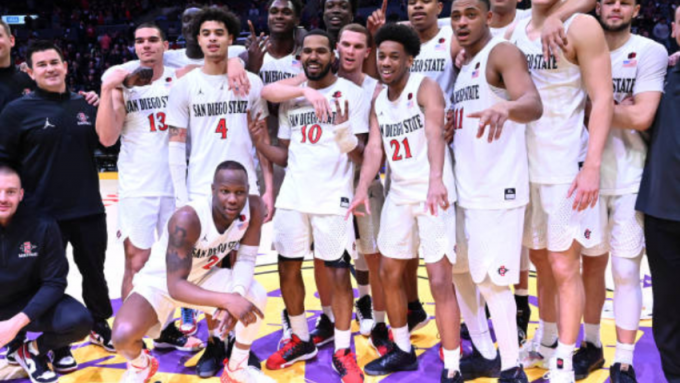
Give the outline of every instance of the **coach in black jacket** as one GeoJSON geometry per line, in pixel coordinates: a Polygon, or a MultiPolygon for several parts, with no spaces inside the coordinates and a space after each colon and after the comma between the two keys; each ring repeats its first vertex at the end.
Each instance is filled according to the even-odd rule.
{"type": "Polygon", "coordinates": [[[94,155],[98,140],[95,128],[96,110],[81,96],[67,91],[65,81],[67,68],[59,48],[49,42],[36,42],[29,46],[27,53],[30,74],[36,82],[37,87],[35,91],[8,104],[0,115],[0,160],[17,167],[21,176],[26,194],[23,205],[55,219],[59,226],[64,247],[69,242],[73,247],[74,260],[83,278],[83,300],[95,322],[90,340],[113,352],[110,340],[110,329],[106,321],[112,314],[112,310],[104,270],[107,236],[105,211],[99,190],[99,180],[94,155]]]}
{"type": "Polygon", "coordinates": [[[61,240],[59,228],[54,220],[37,216],[24,206],[19,207],[23,192],[18,174],[7,165],[0,165],[0,348],[14,339],[20,331],[42,332],[36,341],[27,341],[7,356],[10,361],[19,363],[31,377],[33,381],[47,382],[56,381],[57,377],[47,363],[47,352],[55,351],[54,369],[64,372],[75,370],[77,364],[68,351],[69,345],[85,337],[92,327],[92,319],[86,308],[80,303],[64,293],[67,283],[68,265],[61,240]]]}

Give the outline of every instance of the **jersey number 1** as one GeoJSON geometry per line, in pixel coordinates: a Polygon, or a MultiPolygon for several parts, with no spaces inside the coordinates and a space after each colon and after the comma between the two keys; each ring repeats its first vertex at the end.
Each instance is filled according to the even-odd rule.
{"type": "MultiPolygon", "coordinates": [[[[400,154],[400,143],[397,139],[390,140],[390,146],[394,148],[392,159],[394,161],[399,161],[403,159],[402,154],[400,154]]],[[[410,147],[408,142],[408,138],[404,138],[401,143],[403,145],[405,158],[408,159],[412,157],[410,147]]]]}

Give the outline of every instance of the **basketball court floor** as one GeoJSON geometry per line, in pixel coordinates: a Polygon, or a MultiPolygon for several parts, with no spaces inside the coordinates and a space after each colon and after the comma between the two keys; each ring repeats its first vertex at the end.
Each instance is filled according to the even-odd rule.
{"type": "MultiPolygon", "coordinates": [[[[280,313],[284,306],[280,291],[276,265],[276,254],[271,249],[272,226],[267,224],[264,231],[255,273],[258,281],[267,289],[269,298],[259,339],[253,344],[253,350],[263,361],[276,350],[281,336],[280,313]]],[[[60,383],[111,383],[119,381],[125,369],[125,359],[115,354],[107,353],[101,348],[84,341],[73,345],[73,351],[80,368],[75,372],[61,377],[60,383]]],[[[106,206],[109,236],[106,266],[106,272],[114,313],[121,306],[120,291],[123,272],[123,247],[115,238],[118,205],[117,182],[115,174],[102,174],[101,193],[106,206]]],[[[382,378],[366,377],[366,382],[439,382],[442,365],[438,357],[439,341],[435,321],[431,320],[426,327],[414,333],[412,340],[417,349],[420,362],[419,371],[398,373],[382,378]]],[[[286,370],[270,371],[265,369],[265,373],[280,382],[339,382],[339,376],[331,369],[331,359],[333,348],[332,343],[321,348],[316,358],[306,363],[299,363],[286,370]]],[[[220,382],[218,377],[205,380],[198,378],[194,373],[194,367],[202,352],[194,354],[176,351],[151,351],[160,361],[159,371],[152,381],[165,383],[220,382]]],[[[635,355],[635,367],[639,382],[650,383],[665,382],[651,331],[651,319],[646,319],[641,323],[635,355]]],[[[602,339],[607,364],[582,383],[601,383],[609,381],[609,362],[613,359],[616,341],[613,319],[602,319],[602,339]]],[[[322,311],[314,283],[312,262],[308,261],[302,266],[307,294],[305,304],[310,330],[322,311]]],[[[357,323],[353,322],[353,344],[361,367],[377,357],[365,338],[359,334],[357,323]]],[[[0,352],[0,380],[15,383],[29,382],[20,368],[7,366],[3,348],[0,352]]],[[[421,265],[419,276],[419,288],[421,299],[432,319],[434,314],[434,303],[429,291],[425,268],[421,265]]],[[[69,251],[70,269],[67,293],[80,300],[81,294],[81,278],[69,251]]],[[[532,315],[529,334],[531,337],[538,324],[535,276],[531,275],[530,284],[532,315]]],[[[645,264],[642,281],[645,300],[644,317],[649,318],[651,302],[651,280],[645,264]]],[[[526,371],[531,382],[548,382],[543,377],[545,370],[531,369],[526,371]]],[[[611,290],[609,292],[602,318],[611,318],[611,290]]],[[[207,333],[205,322],[201,321],[198,336],[205,340],[207,333]]],[[[495,379],[476,379],[475,383],[495,382],[495,379]]],[[[469,353],[471,345],[465,340],[462,347],[469,353]]],[[[607,285],[612,286],[609,273],[607,285]]],[[[151,347],[151,342],[147,339],[147,345],[151,347]]]]}

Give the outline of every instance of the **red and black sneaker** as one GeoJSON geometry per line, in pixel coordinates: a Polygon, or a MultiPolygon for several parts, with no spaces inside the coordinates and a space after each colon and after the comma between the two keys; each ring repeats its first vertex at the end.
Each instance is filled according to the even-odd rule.
{"type": "Polygon", "coordinates": [[[326,315],[322,313],[319,317],[317,321],[315,329],[310,333],[311,338],[314,343],[318,348],[334,340],[334,324],[326,315]]]}
{"type": "Polygon", "coordinates": [[[29,378],[32,383],[54,383],[58,382],[58,376],[50,366],[48,363],[49,361],[47,355],[40,354],[31,341],[26,341],[16,352],[16,360],[28,375],[29,378]]]}
{"type": "Polygon", "coordinates": [[[383,356],[389,352],[394,345],[394,343],[390,340],[388,331],[387,327],[385,323],[377,323],[371,331],[369,339],[369,345],[375,350],[379,357],[383,356]]]}
{"type": "Polygon", "coordinates": [[[283,347],[269,357],[266,363],[267,368],[271,370],[276,370],[286,368],[292,365],[296,362],[310,359],[316,356],[318,351],[316,346],[311,339],[304,343],[296,334],[292,334],[291,338],[283,344],[283,347]]]}
{"type": "Polygon", "coordinates": [[[407,320],[409,334],[424,327],[427,325],[430,319],[421,302],[418,301],[408,303],[407,320]]]}
{"type": "Polygon", "coordinates": [[[340,375],[342,383],[357,383],[364,382],[364,375],[357,363],[356,356],[349,348],[344,349],[340,349],[333,354],[332,361],[332,367],[340,375]]]}

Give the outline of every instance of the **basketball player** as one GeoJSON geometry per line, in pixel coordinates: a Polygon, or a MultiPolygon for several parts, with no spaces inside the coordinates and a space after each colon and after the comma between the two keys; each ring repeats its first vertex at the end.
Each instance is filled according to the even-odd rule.
{"type": "Polygon", "coordinates": [[[647,38],[631,34],[631,22],[639,14],[640,6],[635,0],[608,0],[597,3],[597,14],[604,31],[611,58],[615,101],[611,130],[602,157],[601,205],[605,242],[593,249],[584,249],[583,254],[591,256],[583,258],[583,276],[586,295],[586,307],[584,315],[585,340],[574,357],[575,379],[585,379],[589,373],[602,367],[604,363],[603,347],[600,338],[600,320],[606,294],[604,281],[609,252],[612,257],[611,269],[615,286],[614,293],[614,314],[616,326],[617,342],[614,360],[610,369],[611,382],[636,382],[633,366],[633,354],[642,305],[642,291],[640,283],[640,265],[644,250],[644,237],[641,218],[635,210],[635,204],[645,162],[647,147],[643,131],[651,126],[662,95],[668,59],[668,54],[663,46],[647,38]]]}
{"type": "Polygon", "coordinates": [[[268,358],[267,365],[270,370],[285,368],[300,360],[310,359],[317,354],[317,348],[310,336],[304,309],[304,286],[301,273],[302,261],[314,242],[314,257],[323,259],[326,265],[326,276],[332,287],[331,297],[332,313],[335,318],[333,366],[344,382],[363,382],[363,375],[350,348],[352,303],[353,298],[349,274],[349,258],[355,258],[355,243],[352,223],[344,220],[353,192],[352,182],[355,163],[361,162],[364,144],[357,135],[367,134],[368,109],[363,90],[349,81],[337,77],[330,70],[335,57],[329,34],[321,30],[313,30],[304,37],[301,58],[307,81],[298,87],[291,87],[291,100],[281,104],[279,114],[279,146],[273,146],[265,141],[262,129],[253,132],[256,148],[281,167],[289,166],[276,204],[277,212],[274,220],[275,236],[274,243],[279,256],[279,272],[282,294],[290,320],[292,335],[282,348],[268,358]],[[316,89],[332,104],[333,112],[322,120],[318,118],[312,105],[302,98],[306,89],[316,89]]]}
{"type": "MultiPolygon", "coordinates": [[[[388,335],[385,323],[385,304],[379,274],[380,254],[377,248],[377,236],[379,225],[379,213],[384,202],[384,192],[380,179],[376,178],[370,188],[370,197],[372,210],[377,213],[369,217],[356,216],[359,238],[356,265],[356,276],[360,299],[355,304],[356,319],[359,323],[360,333],[365,336],[370,336],[371,345],[381,355],[387,352],[388,335]],[[374,302],[371,298],[370,291],[373,291],[374,302]]],[[[352,82],[363,89],[365,99],[373,99],[380,89],[377,80],[362,72],[362,66],[372,47],[372,37],[366,28],[357,24],[347,24],[340,32],[337,47],[340,62],[338,76],[352,82]]],[[[312,334],[312,338],[318,346],[331,341],[333,334],[333,318],[330,304],[332,290],[324,276],[323,261],[315,259],[315,278],[323,312],[312,334]]],[[[271,85],[264,93],[277,102],[288,101],[280,95],[296,92],[289,87],[301,84],[305,79],[302,75],[298,77],[271,85]]],[[[310,103],[320,105],[319,112],[326,111],[330,107],[322,93],[307,88],[305,96],[310,103]],[[318,99],[321,103],[315,103],[318,99]]],[[[355,173],[355,185],[358,181],[359,168],[355,173]]]]}
{"type": "Polygon", "coordinates": [[[323,16],[323,21],[327,32],[332,38],[332,43],[334,47],[338,39],[340,30],[345,26],[353,22],[357,10],[358,2],[357,0],[323,0],[322,4],[323,16]]]}
{"type": "Polygon", "coordinates": [[[247,364],[250,346],[257,336],[266,302],[266,290],[252,278],[260,240],[264,209],[260,198],[249,194],[249,177],[244,166],[234,161],[225,161],[217,166],[211,187],[212,196],[196,198],[173,214],[160,240],[154,244],[149,261],[136,276],[132,292],[119,311],[114,323],[113,340],[116,349],[128,362],[122,382],[148,382],[158,369],[158,361],[143,348],[142,338],[145,334],[156,335],[161,325],[171,318],[176,308],[185,306],[215,314],[221,319],[220,327],[225,330],[235,325],[236,343],[229,360],[225,362],[222,382],[275,382],[247,364]],[[214,267],[238,245],[238,253],[233,270],[214,267]]]}
{"type": "MultiPolygon", "coordinates": [[[[467,287],[476,284],[488,305],[492,318],[500,352],[500,381],[505,382],[527,382],[527,378],[519,363],[519,346],[517,342],[516,308],[510,286],[519,280],[521,245],[525,207],[529,200],[529,186],[525,131],[525,123],[537,120],[542,114],[541,100],[528,72],[526,59],[520,50],[500,37],[493,37],[489,26],[493,17],[489,0],[455,0],[452,4],[451,20],[454,33],[459,45],[466,50],[466,59],[460,69],[453,92],[455,137],[453,143],[456,183],[458,194],[457,225],[457,259],[454,268],[456,286],[460,299],[475,299],[476,290],[467,287]]],[[[471,380],[479,377],[473,358],[465,358],[460,362],[464,379],[471,380]]]]}
{"type": "MultiPolygon", "coordinates": [[[[238,34],[239,22],[232,14],[222,8],[205,8],[196,16],[193,34],[204,52],[205,62],[201,68],[196,68],[180,79],[171,89],[166,123],[169,127],[169,164],[176,200],[176,206],[181,207],[187,202],[205,195],[212,176],[206,170],[214,167],[224,159],[237,161],[246,167],[250,180],[250,194],[259,195],[253,155],[254,149],[248,131],[248,110],[254,115],[267,116],[266,102],[258,97],[263,83],[255,74],[248,73],[251,88],[247,97],[238,96],[228,86],[225,74],[227,69],[227,52],[234,36],[238,34]],[[189,135],[192,143],[187,173],[186,142],[189,135]]],[[[208,319],[208,324],[212,331],[206,351],[197,365],[198,375],[204,377],[214,376],[223,357],[223,348],[217,331],[208,319]]],[[[272,184],[267,184],[265,193],[262,198],[268,213],[273,210],[272,184]]],[[[271,180],[271,163],[260,156],[262,169],[270,177],[264,176],[265,181],[271,180]]]]}
{"type": "Polygon", "coordinates": [[[406,311],[407,305],[405,290],[402,286],[403,274],[410,259],[417,258],[417,248],[425,260],[435,306],[438,329],[442,339],[445,365],[441,377],[441,382],[463,382],[459,369],[459,314],[452,282],[452,265],[455,260],[455,213],[452,204],[455,200],[455,189],[450,154],[443,139],[444,101],[441,90],[434,81],[420,74],[410,72],[410,68],[420,51],[418,35],[408,26],[387,24],[378,31],[375,41],[378,52],[378,68],[382,81],[387,87],[382,90],[375,101],[371,115],[369,139],[356,196],[348,213],[353,212],[362,204],[370,215],[368,191],[381,166],[383,155],[387,156],[390,168],[391,185],[382,213],[378,244],[382,257],[380,272],[386,300],[390,302],[387,308],[395,344],[388,353],[366,365],[365,370],[368,375],[385,375],[393,372],[418,369],[418,362],[410,340],[406,311]]]}
{"type": "Polygon", "coordinates": [[[612,90],[610,79],[611,66],[602,29],[594,18],[579,14],[573,16],[564,23],[568,43],[563,50],[552,51],[549,60],[545,60],[539,36],[547,16],[561,5],[558,0],[537,0],[532,3],[532,17],[521,21],[506,33],[512,42],[526,54],[530,72],[547,112],[542,118],[527,125],[527,148],[529,156],[530,201],[525,222],[524,245],[532,250],[531,257],[538,273],[540,314],[544,323],[540,350],[529,353],[523,364],[528,367],[537,363],[544,366],[548,360],[552,382],[574,382],[572,359],[584,305],[583,283],[580,277],[580,246],[588,248],[601,242],[598,214],[598,196],[602,153],[611,121],[613,105],[612,90]],[[584,130],[584,110],[587,95],[592,101],[593,111],[588,122],[590,136],[587,145],[587,155],[581,167],[579,158],[584,130]],[[555,300],[555,293],[558,299],[558,310],[551,310],[548,301],[555,300]],[[559,321],[559,335],[557,331],[556,321],[559,321]],[[552,348],[558,337],[557,347],[552,348]]]}

